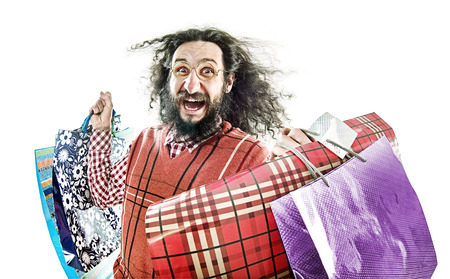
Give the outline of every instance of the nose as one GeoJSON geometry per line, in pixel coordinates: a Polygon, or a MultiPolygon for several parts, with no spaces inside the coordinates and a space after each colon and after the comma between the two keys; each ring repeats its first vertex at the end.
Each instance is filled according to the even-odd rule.
{"type": "Polygon", "coordinates": [[[194,70],[192,70],[188,77],[185,79],[183,87],[187,90],[187,92],[191,94],[195,93],[199,91],[201,86],[201,82],[194,70]]]}

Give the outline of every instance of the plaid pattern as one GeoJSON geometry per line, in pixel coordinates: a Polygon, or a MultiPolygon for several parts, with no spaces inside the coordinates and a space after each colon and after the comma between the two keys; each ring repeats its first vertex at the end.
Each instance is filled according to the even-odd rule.
{"type": "MultiPolygon", "coordinates": [[[[146,218],[146,232],[152,261],[157,277],[166,278],[211,278],[215,277],[254,278],[265,277],[292,278],[286,256],[270,206],[270,202],[312,181],[312,176],[300,159],[291,154],[235,175],[191,190],[148,207],[146,218]]],[[[388,138],[394,149],[398,151],[394,132],[391,127],[373,112],[344,122],[359,134],[351,148],[358,153],[384,134],[388,138]]],[[[298,148],[322,173],[326,173],[344,162],[318,142],[313,142],[298,148]]]]}
{"type": "Polygon", "coordinates": [[[153,277],[153,267],[147,245],[147,240],[145,232],[145,217],[147,208],[150,204],[216,180],[223,174],[224,177],[237,173],[242,170],[265,162],[268,151],[259,141],[236,128],[233,128],[229,122],[224,121],[222,130],[198,148],[193,153],[183,152],[175,159],[170,159],[168,146],[164,146],[164,141],[170,129],[168,125],[144,129],[136,139],[130,152],[126,184],[126,191],[124,205],[124,211],[121,252],[114,268],[116,277],[145,278],[153,277]]]}
{"type": "MultiPolygon", "coordinates": [[[[105,209],[122,204],[124,199],[124,190],[128,161],[129,149],[123,157],[113,164],[112,163],[109,154],[111,154],[111,139],[112,135],[111,130],[106,131],[98,130],[94,130],[90,139],[88,157],[88,178],[94,204],[98,207],[105,209]]],[[[170,158],[174,158],[187,148],[190,153],[217,133],[221,128],[223,124],[222,118],[220,116],[217,123],[211,134],[194,140],[186,137],[177,137],[175,129],[171,129],[166,138],[164,144],[169,146],[170,154],[170,158]]],[[[125,138],[125,142],[130,142],[130,138],[125,138]]],[[[116,133],[116,136],[123,136],[116,133]]]]}

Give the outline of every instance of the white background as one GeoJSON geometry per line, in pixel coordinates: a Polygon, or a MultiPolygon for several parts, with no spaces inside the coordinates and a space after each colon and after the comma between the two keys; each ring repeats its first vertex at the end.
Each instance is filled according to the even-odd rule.
{"type": "Polygon", "coordinates": [[[180,1],[161,1],[157,3],[126,1],[42,1],[15,1],[10,4],[0,4],[0,22],[1,118],[3,126],[1,172],[3,198],[1,202],[0,237],[3,257],[0,263],[2,273],[19,278],[65,278],[52,246],[41,209],[34,163],[34,149],[52,146],[54,135],[59,128],[74,129],[80,125],[101,89],[112,91],[116,110],[122,114],[125,122],[139,129],[155,122],[155,116],[149,114],[139,78],[148,64],[149,55],[127,55],[126,48],[135,43],[181,29],[194,26],[217,26],[239,37],[246,36],[274,42],[280,68],[297,70],[279,85],[298,96],[288,106],[293,122],[287,125],[307,127],[326,110],[343,120],[375,111],[393,127],[398,139],[405,169],[421,201],[435,245],[439,263],[433,278],[448,278],[450,250],[448,231],[450,202],[447,189],[449,185],[448,106],[450,67],[450,9],[446,1],[319,1],[180,1]]]}

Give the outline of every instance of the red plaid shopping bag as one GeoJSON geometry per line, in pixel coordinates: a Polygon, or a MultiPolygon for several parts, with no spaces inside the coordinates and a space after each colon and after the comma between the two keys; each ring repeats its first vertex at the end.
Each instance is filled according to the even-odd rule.
{"type": "MultiPolygon", "coordinates": [[[[287,259],[269,203],[274,200],[312,181],[313,177],[304,164],[299,158],[291,154],[218,181],[199,187],[152,205],[148,208],[145,222],[149,249],[156,275],[162,278],[209,278],[222,276],[226,278],[259,278],[263,277],[288,278],[292,277],[287,259]]],[[[358,153],[382,136],[386,136],[397,154],[398,150],[394,132],[390,126],[375,113],[364,115],[344,122],[359,134],[351,148],[358,153]]],[[[300,152],[324,174],[345,162],[317,141],[297,148],[300,152]]]]}

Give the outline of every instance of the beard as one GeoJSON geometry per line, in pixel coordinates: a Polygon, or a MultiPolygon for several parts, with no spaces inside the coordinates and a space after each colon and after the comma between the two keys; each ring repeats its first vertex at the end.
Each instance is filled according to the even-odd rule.
{"type": "Polygon", "coordinates": [[[174,97],[170,94],[164,94],[162,99],[164,109],[161,113],[165,123],[173,122],[176,130],[179,135],[191,138],[196,138],[209,135],[216,128],[219,115],[227,110],[228,106],[227,105],[229,98],[223,96],[227,95],[229,94],[224,94],[225,87],[223,87],[221,96],[216,101],[212,102],[208,94],[198,93],[191,94],[185,91],[180,92],[174,97]],[[197,122],[193,122],[192,119],[183,120],[180,114],[180,108],[182,101],[182,100],[189,96],[193,98],[204,101],[206,112],[205,116],[197,122]]]}

